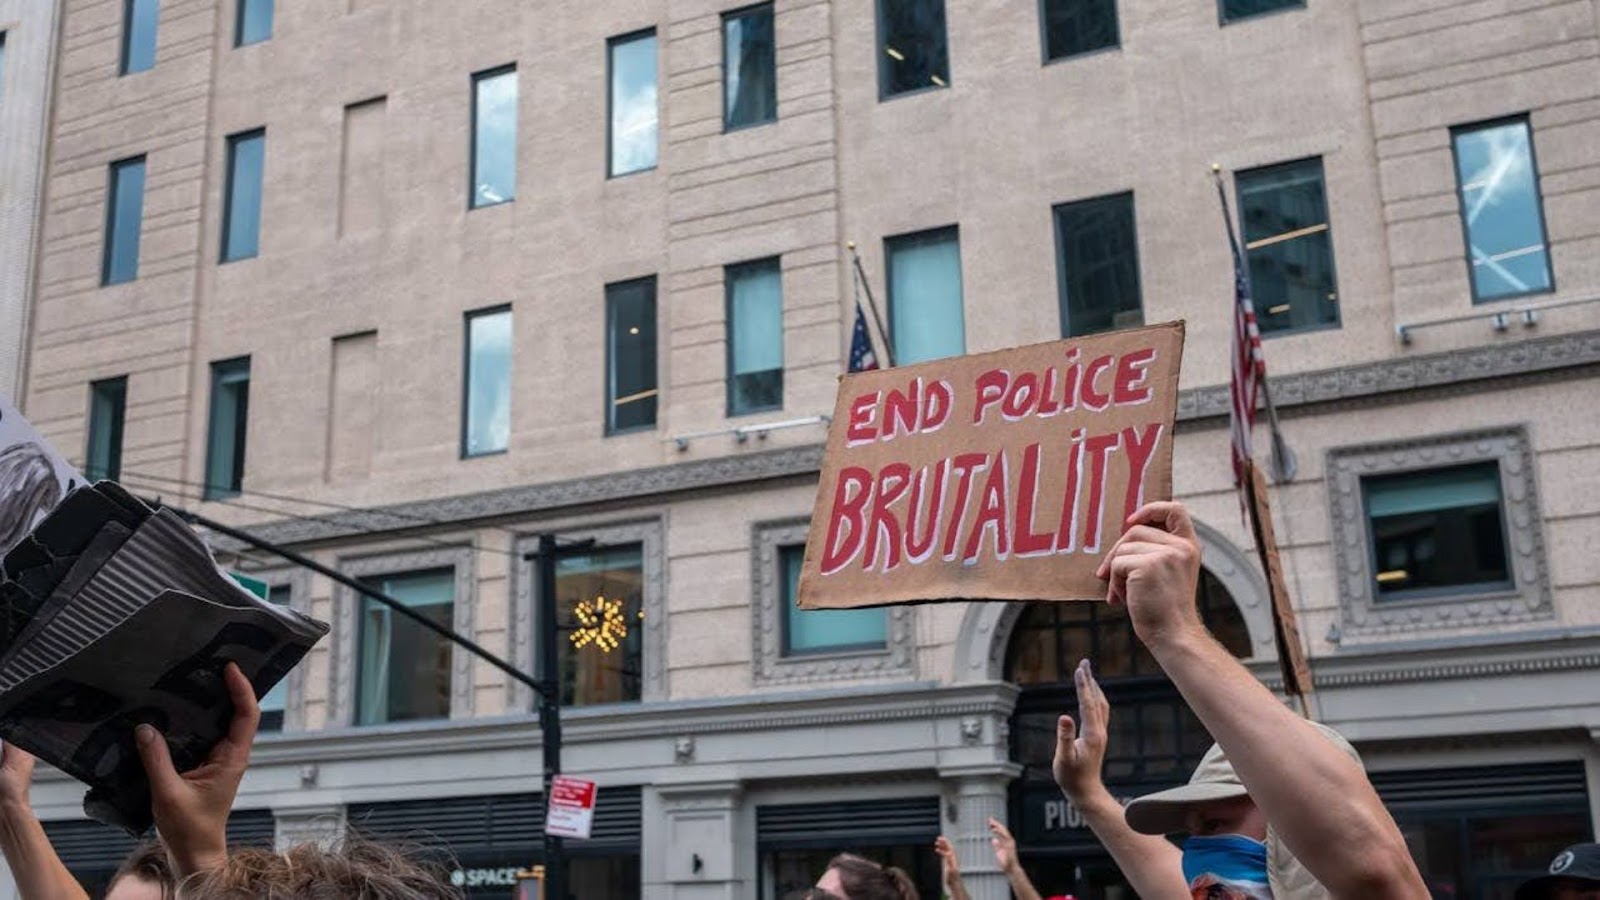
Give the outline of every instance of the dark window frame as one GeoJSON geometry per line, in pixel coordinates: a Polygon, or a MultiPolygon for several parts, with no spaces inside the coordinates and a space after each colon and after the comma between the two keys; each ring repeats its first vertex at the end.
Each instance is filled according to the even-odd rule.
{"type": "Polygon", "coordinates": [[[777,105],[776,13],[774,0],[765,0],[721,13],[720,26],[722,78],[721,82],[723,134],[774,124],[779,120],[777,105]],[[727,81],[727,66],[728,52],[727,23],[732,19],[740,18],[764,9],[773,17],[773,89],[774,101],[772,117],[766,119],[733,125],[729,123],[729,115],[727,81]]]}
{"type": "Polygon", "coordinates": [[[1308,6],[1308,0],[1291,0],[1283,5],[1273,9],[1256,12],[1230,18],[1227,14],[1226,7],[1227,0],[1217,0],[1217,10],[1219,27],[1226,27],[1232,24],[1260,19],[1270,16],[1298,11],[1304,11],[1308,6]]]}
{"type": "Polygon", "coordinates": [[[1144,313],[1142,263],[1139,251],[1139,233],[1137,221],[1137,206],[1135,192],[1131,189],[1054,204],[1051,209],[1052,224],[1055,236],[1058,291],[1058,308],[1060,332],[1063,338],[1083,336],[1070,334],[1070,324],[1065,236],[1061,226],[1061,214],[1064,209],[1079,204],[1103,202],[1127,197],[1130,214],[1134,279],[1141,319],[1144,313]]]}
{"type": "MultiPolygon", "coordinates": [[[[509,439],[507,447],[494,450],[469,452],[470,410],[472,379],[472,323],[476,318],[504,313],[512,314],[512,303],[505,303],[463,312],[463,352],[461,406],[459,441],[459,458],[464,460],[503,455],[509,452],[509,439]]],[[[512,326],[514,330],[515,319],[513,315],[512,326]]]]}
{"type": "Polygon", "coordinates": [[[121,375],[92,381],[89,386],[89,418],[86,437],[84,474],[91,482],[101,480],[117,480],[120,476],[121,460],[125,430],[128,375],[121,375]],[[101,391],[109,388],[115,388],[118,395],[115,401],[115,416],[111,423],[101,423],[95,415],[101,391]],[[93,453],[98,433],[98,425],[106,424],[110,429],[107,442],[110,449],[107,463],[102,471],[94,464],[93,453]]]}
{"type": "Polygon", "coordinates": [[[145,153],[111,162],[108,167],[106,211],[102,242],[101,288],[138,281],[139,253],[134,253],[133,270],[126,278],[113,278],[112,270],[117,216],[119,208],[120,182],[124,168],[138,163],[143,173],[140,194],[140,228],[142,241],[143,200],[148,178],[148,161],[145,153]]]}
{"type": "Polygon", "coordinates": [[[605,118],[606,126],[606,142],[603,164],[606,181],[653,172],[660,168],[660,114],[662,100],[660,94],[660,49],[659,36],[655,25],[606,38],[605,118]],[[614,136],[614,51],[617,46],[641,39],[648,36],[657,39],[657,69],[656,74],[657,94],[657,159],[654,165],[621,173],[612,172],[615,152],[614,136]]]}
{"type": "Polygon", "coordinates": [[[1530,113],[1524,112],[1452,126],[1449,131],[1459,221],[1461,229],[1468,285],[1474,307],[1557,292],[1557,282],[1544,199],[1541,174],[1530,113]],[[1539,207],[1541,231],[1540,235],[1546,258],[1546,266],[1549,278],[1549,287],[1487,298],[1480,297],[1473,269],[1470,232],[1465,213],[1467,208],[1463,189],[1464,183],[1457,140],[1461,134],[1520,123],[1527,133],[1530,165],[1534,188],[1539,207]]]}
{"type": "MultiPolygon", "coordinates": [[[[646,575],[648,568],[646,539],[623,539],[618,540],[600,540],[588,546],[570,547],[558,550],[554,563],[557,597],[553,599],[557,606],[555,623],[559,677],[559,705],[564,709],[576,709],[595,706],[606,707],[644,703],[646,694],[644,669],[647,652],[643,632],[635,628],[637,620],[629,623],[629,639],[635,634],[639,634],[638,657],[638,672],[630,672],[624,668],[621,672],[636,679],[638,698],[591,703],[569,702],[566,660],[576,660],[575,654],[594,648],[577,648],[567,637],[578,627],[572,620],[563,623],[560,604],[560,562],[565,559],[628,553],[636,549],[639,555],[640,592],[639,597],[639,615],[643,615],[647,602],[646,575]]],[[[533,637],[536,649],[540,645],[539,622],[533,624],[533,637]]],[[[627,651],[624,646],[620,648],[625,663],[627,651]]]]}
{"type": "Polygon", "coordinates": [[[1114,42],[1108,45],[1087,50],[1055,56],[1050,55],[1048,22],[1046,8],[1052,0],[1038,0],[1037,7],[1040,36],[1041,65],[1046,66],[1122,50],[1121,37],[1121,18],[1117,8],[1116,0],[1111,1],[1113,21],[1114,42]]]}
{"type": "Polygon", "coordinates": [[[779,375],[778,400],[775,404],[739,409],[735,409],[734,334],[734,273],[739,270],[754,270],[770,265],[779,280],[780,355],[784,333],[782,319],[783,315],[782,266],[780,254],[748,260],[724,266],[725,358],[725,416],[731,418],[784,409],[784,383],[787,366],[783,359],[777,371],[779,375]]]}
{"type": "Polygon", "coordinates": [[[150,65],[140,69],[129,69],[130,51],[132,47],[134,12],[135,5],[140,0],[123,0],[122,8],[123,12],[121,34],[119,40],[119,54],[118,77],[124,77],[153,69],[156,61],[156,52],[159,48],[159,29],[160,7],[159,0],[152,0],[156,5],[155,44],[152,48],[150,65]]]}
{"type": "MultiPolygon", "coordinates": [[[[367,639],[366,612],[373,607],[388,609],[389,607],[357,591],[355,597],[357,605],[354,648],[351,681],[353,691],[350,709],[351,726],[358,728],[371,728],[397,723],[414,723],[443,721],[450,718],[453,699],[447,702],[443,716],[402,719],[397,720],[389,717],[387,708],[381,721],[363,723],[362,699],[364,694],[362,674],[365,645],[367,639]]],[[[452,586],[450,605],[452,622],[456,612],[456,604],[460,602],[455,589],[460,577],[455,564],[400,570],[359,577],[360,582],[375,588],[374,583],[401,578],[451,572],[452,586]]],[[[404,621],[408,626],[426,630],[422,625],[402,615],[394,614],[394,622],[404,621]]],[[[453,664],[447,675],[452,695],[454,691],[453,664]]]]}
{"type": "Polygon", "coordinates": [[[880,642],[859,642],[851,644],[836,644],[807,649],[796,649],[791,645],[790,616],[794,609],[795,598],[791,595],[785,571],[787,555],[798,550],[803,557],[805,544],[783,544],[776,547],[775,561],[779,569],[777,574],[779,587],[778,600],[782,615],[779,625],[779,659],[800,660],[817,657],[834,657],[858,655],[879,655],[889,652],[892,643],[891,626],[888,607],[871,607],[884,614],[885,638],[880,642]]]}
{"type": "MultiPolygon", "coordinates": [[[[895,361],[900,361],[899,345],[894,343],[896,334],[894,287],[892,257],[894,245],[916,239],[949,233],[956,243],[958,264],[961,263],[960,223],[953,223],[948,225],[891,235],[883,238],[883,255],[885,271],[885,326],[888,330],[887,339],[894,347],[895,361]]],[[[963,345],[964,353],[966,341],[965,315],[966,311],[965,292],[966,284],[965,267],[962,265],[962,291],[961,302],[963,345]]]]}
{"type": "Polygon", "coordinates": [[[604,436],[609,437],[654,431],[659,429],[660,415],[660,330],[659,326],[660,308],[659,284],[657,275],[652,274],[608,283],[604,286],[605,302],[603,328],[605,379],[605,390],[603,414],[604,436]],[[614,318],[614,302],[611,291],[647,282],[650,283],[654,313],[657,349],[655,371],[655,387],[657,402],[656,414],[651,424],[619,428],[613,427],[616,393],[612,327],[614,318]]]}
{"type": "Polygon", "coordinates": [[[266,2],[275,4],[275,0],[235,0],[236,12],[235,18],[233,48],[237,49],[271,41],[273,34],[273,25],[275,25],[275,8],[272,13],[273,21],[269,26],[267,35],[257,40],[248,42],[243,42],[243,36],[247,7],[252,2],[266,2]]]}
{"type": "MultiPolygon", "coordinates": [[[[885,4],[888,0],[874,0],[875,14],[874,50],[878,83],[878,99],[880,103],[904,97],[911,97],[950,89],[954,82],[949,50],[950,42],[948,16],[944,14],[944,22],[946,53],[946,75],[944,84],[931,83],[927,85],[896,92],[889,92],[885,45],[885,4]]],[[[946,7],[945,0],[934,0],[940,4],[943,11],[946,7]]]]}
{"type": "Polygon", "coordinates": [[[1504,467],[1499,460],[1484,460],[1423,467],[1409,467],[1363,475],[1357,481],[1363,528],[1363,540],[1371,577],[1372,607],[1385,609],[1404,608],[1408,603],[1419,602],[1424,604],[1445,599],[1468,599],[1483,596],[1507,593],[1516,590],[1517,574],[1506,507],[1506,481],[1504,467]],[[1497,482],[1501,545],[1504,550],[1507,578],[1501,581],[1419,588],[1385,593],[1378,592],[1376,577],[1382,571],[1377,558],[1377,541],[1373,531],[1370,498],[1367,488],[1368,477],[1389,478],[1462,468],[1484,467],[1494,465],[1497,482]]]}
{"type": "Polygon", "coordinates": [[[265,126],[229,135],[226,139],[226,154],[224,175],[223,212],[218,259],[220,265],[257,258],[260,254],[260,220],[261,208],[257,210],[257,239],[254,253],[238,256],[228,256],[229,241],[233,227],[235,182],[237,176],[236,163],[239,145],[251,139],[259,138],[262,142],[262,158],[258,192],[261,196],[261,205],[264,206],[265,194],[265,126]]]}
{"type": "Polygon", "coordinates": [[[203,500],[215,500],[238,496],[242,491],[249,419],[249,384],[252,377],[250,354],[211,362],[210,367],[211,376],[206,436],[206,453],[203,480],[203,500]],[[245,401],[235,413],[234,431],[235,437],[231,474],[231,486],[213,485],[211,478],[213,464],[211,443],[217,425],[217,396],[223,385],[219,379],[225,370],[241,366],[244,370],[246,387],[245,401]]]}
{"type": "MultiPolygon", "coordinates": [[[[1304,335],[1333,330],[1341,330],[1343,326],[1343,314],[1342,295],[1338,287],[1337,249],[1334,245],[1333,209],[1328,196],[1325,157],[1319,154],[1306,156],[1234,170],[1233,177],[1235,207],[1239,216],[1237,240],[1246,279],[1250,287],[1252,306],[1259,300],[1251,273],[1250,250],[1246,236],[1244,196],[1240,180],[1241,175],[1282,169],[1313,162],[1317,165],[1322,187],[1324,209],[1327,217],[1326,228],[1329,268],[1336,294],[1334,321],[1308,327],[1269,331],[1257,328],[1262,340],[1304,335]]],[[[1258,327],[1262,315],[1257,310],[1258,327]]]]}
{"type": "MultiPolygon", "coordinates": [[[[501,75],[518,73],[517,62],[502,65],[472,73],[469,80],[471,94],[469,135],[467,208],[469,212],[481,209],[493,208],[516,201],[515,195],[501,200],[481,204],[477,202],[479,119],[479,86],[481,82],[501,75]]],[[[517,86],[518,92],[517,107],[519,127],[521,96],[519,77],[517,86]]],[[[517,151],[514,146],[514,172],[517,151]]],[[[358,106],[378,98],[351,105],[358,106]]]]}

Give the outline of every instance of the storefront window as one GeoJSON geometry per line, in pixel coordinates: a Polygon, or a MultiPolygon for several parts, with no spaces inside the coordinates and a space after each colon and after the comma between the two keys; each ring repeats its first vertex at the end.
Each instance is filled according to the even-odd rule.
{"type": "Polygon", "coordinates": [[[556,583],[558,618],[563,630],[560,639],[563,705],[574,706],[640,701],[641,695],[643,616],[643,548],[639,543],[564,555],[557,562],[556,583]]]}
{"type": "Polygon", "coordinates": [[[923,900],[938,900],[941,896],[940,867],[932,846],[940,833],[940,802],[937,796],[925,796],[759,806],[756,811],[756,832],[760,879],[757,896],[761,900],[780,900],[814,885],[834,855],[847,852],[904,869],[913,879],[923,900]]]}

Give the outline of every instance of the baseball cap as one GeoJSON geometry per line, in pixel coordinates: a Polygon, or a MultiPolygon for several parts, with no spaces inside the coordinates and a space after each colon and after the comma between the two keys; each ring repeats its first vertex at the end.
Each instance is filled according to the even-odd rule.
{"type": "MultiPolygon", "coordinates": [[[[1125,810],[1126,821],[1134,831],[1153,835],[1162,835],[1185,831],[1188,811],[1197,804],[1248,796],[1248,791],[1241,781],[1220,745],[1214,743],[1203,756],[1187,784],[1139,797],[1129,803],[1125,810]]],[[[1314,727],[1338,747],[1360,763],[1360,757],[1346,739],[1333,729],[1319,723],[1311,722],[1314,727]]]]}
{"type": "Polygon", "coordinates": [[[1600,843],[1582,843],[1568,847],[1553,859],[1548,869],[1548,874],[1528,880],[1517,888],[1514,900],[1544,900],[1549,897],[1555,884],[1563,880],[1574,880],[1591,883],[1587,886],[1600,885],[1600,843]]]}

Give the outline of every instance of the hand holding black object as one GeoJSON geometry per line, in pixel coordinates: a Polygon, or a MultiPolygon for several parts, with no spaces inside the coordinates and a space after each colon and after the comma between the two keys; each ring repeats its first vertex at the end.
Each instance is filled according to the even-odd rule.
{"type": "Polygon", "coordinates": [[[202,765],[181,774],[174,768],[167,744],[158,731],[147,724],[136,729],[136,744],[150,783],[153,815],[178,879],[223,865],[227,851],[226,825],[246,767],[261,715],[253,687],[237,665],[229,662],[223,674],[234,711],[228,734],[216,745],[202,765]]]}

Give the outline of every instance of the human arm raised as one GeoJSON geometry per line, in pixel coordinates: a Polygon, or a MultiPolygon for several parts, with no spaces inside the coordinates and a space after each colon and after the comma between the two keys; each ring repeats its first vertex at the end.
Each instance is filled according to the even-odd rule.
{"type": "Polygon", "coordinates": [[[1427,898],[1429,896],[1396,825],[1358,763],[1280,701],[1207,632],[1194,605],[1201,553],[1187,509],[1175,501],[1148,504],[1128,519],[1129,528],[1101,563],[1100,576],[1109,580],[1108,601],[1126,605],[1135,630],[1202,723],[1222,747],[1239,778],[1276,833],[1304,867],[1337,898],[1427,898]]]}
{"type": "Polygon", "coordinates": [[[87,894],[61,861],[31,806],[30,789],[35,757],[13,744],[7,742],[0,753],[0,847],[22,900],[87,900],[87,894]]]}
{"type": "Polygon", "coordinates": [[[995,818],[990,818],[987,823],[991,833],[991,844],[994,850],[997,865],[1006,876],[1016,900],[1041,900],[1041,896],[1020,865],[1015,839],[1006,827],[995,818]]]}
{"type": "Polygon", "coordinates": [[[946,896],[951,900],[971,900],[970,895],[964,883],[954,848],[946,837],[940,835],[935,842],[935,851],[941,862],[941,874],[946,896]]]}
{"type": "Polygon", "coordinates": [[[252,685],[235,664],[229,662],[224,671],[224,679],[234,711],[227,735],[213,748],[204,763],[182,774],[176,771],[165,739],[150,725],[139,725],[136,734],[136,745],[151,785],[152,811],[158,831],[167,849],[174,875],[180,884],[189,875],[220,867],[227,859],[226,824],[246,768],[261,714],[252,685]]]}
{"type": "Polygon", "coordinates": [[[1077,723],[1070,715],[1062,715],[1057,722],[1057,745],[1052,770],[1057,783],[1116,862],[1138,896],[1152,900],[1187,900],[1191,895],[1183,875],[1181,850],[1163,838],[1135,832],[1127,823],[1122,805],[1112,796],[1102,780],[1103,763],[1107,747],[1110,704],[1094,677],[1088,660],[1082,660],[1073,674],[1079,706],[1077,723]]]}

